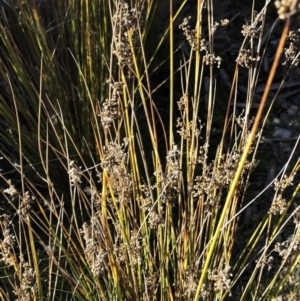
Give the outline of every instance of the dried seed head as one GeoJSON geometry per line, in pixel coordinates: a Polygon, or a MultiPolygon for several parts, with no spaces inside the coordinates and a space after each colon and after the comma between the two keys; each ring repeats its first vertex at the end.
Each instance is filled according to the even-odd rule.
{"type": "Polygon", "coordinates": [[[125,242],[120,239],[115,243],[114,248],[114,252],[116,256],[116,258],[119,263],[123,262],[127,262],[129,260],[131,265],[136,265],[140,263],[141,261],[141,253],[142,251],[141,240],[140,236],[131,231],[131,235],[130,237],[129,244],[126,240],[125,242]]]}
{"type": "Polygon", "coordinates": [[[12,197],[16,196],[17,194],[18,196],[18,191],[16,190],[14,185],[12,185],[9,181],[9,186],[10,184],[9,188],[6,189],[5,188],[4,193],[8,194],[12,197]]]}
{"type": "Polygon", "coordinates": [[[294,234],[296,235],[291,235],[287,240],[281,243],[276,243],[274,250],[279,253],[279,257],[280,256],[284,259],[290,258],[299,253],[300,249],[300,235],[298,231],[294,234]]]}
{"type": "Polygon", "coordinates": [[[250,68],[254,62],[261,60],[259,56],[255,57],[252,56],[252,51],[249,49],[243,49],[241,50],[240,51],[238,57],[236,60],[236,61],[239,65],[243,67],[250,68]]]}
{"type": "Polygon", "coordinates": [[[296,75],[297,77],[300,73],[300,61],[299,57],[300,47],[300,29],[296,30],[298,31],[290,31],[287,37],[287,39],[290,43],[289,47],[284,49],[285,60],[282,64],[284,69],[286,72],[290,72],[296,75]]]}
{"type": "Polygon", "coordinates": [[[159,214],[155,212],[154,208],[152,208],[152,209],[148,214],[148,221],[151,229],[153,229],[157,228],[158,225],[163,224],[164,224],[164,220],[162,214],[163,213],[161,209],[159,214]]]}
{"type": "Polygon", "coordinates": [[[28,301],[32,300],[35,293],[37,289],[36,284],[36,279],[34,269],[27,263],[23,263],[21,260],[21,264],[23,271],[20,281],[20,285],[16,287],[15,288],[13,292],[18,298],[18,300],[27,301],[28,301]]]}
{"type": "Polygon", "coordinates": [[[211,66],[215,64],[217,64],[217,68],[220,68],[222,60],[221,57],[217,56],[217,57],[213,54],[208,54],[204,56],[203,59],[204,64],[211,66]]]}
{"type": "Polygon", "coordinates": [[[117,56],[118,60],[118,64],[122,67],[127,66],[131,69],[133,62],[132,51],[132,47],[134,48],[138,47],[139,43],[139,26],[141,26],[143,22],[142,19],[142,14],[144,6],[144,1],[137,1],[137,7],[130,9],[129,5],[124,0],[120,0],[118,4],[116,12],[113,17],[114,26],[115,30],[114,35],[113,53],[117,56]]]}
{"type": "Polygon", "coordinates": [[[214,289],[216,292],[220,292],[225,290],[229,290],[230,288],[230,277],[232,277],[232,274],[229,274],[230,268],[230,266],[226,266],[223,270],[218,269],[214,269],[213,271],[208,270],[208,279],[213,281],[214,283],[214,289]]]}
{"type": "Polygon", "coordinates": [[[144,293],[143,300],[155,300],[156,298],[157,288],[159,284],[159,281],[160,277],[159,273],[154,271],[148,272],[149,271],[144,271],[144,276],[146,291],[146,293],[144,293]]]}
{"type": "Polygon", "coordinates": [[[270,214],[276,215],[277,213],[281,214],[286,211],[287,207],[287,203],[285,199],[282,196],[282,194],[278,194],[272,203],[272,204],[268,212],[270,214]]]}
{"type": "Polygon", "coordinates": [[[82,175],[81,167],[78,167],[76,166],[74,161],[70,161],[69,164],[69,169],[68,173],[70,178],[71,185],[73,186],[77,185],[81,183],[81,173],[82,175]]]}
{"type": "Polygon", "coordinates": [[[16,240],[16,239],[13,233],[12,226],[11,227],[12,223],[10,216],[6,214],[4,214],[0,216],[0,223],[2,230],[3,239],[1,240],[0,241],[0,262],[2,262],[3,261],[6,265],[10,266],[14,265],[14,261],[13,250],[16,240]]]}
{"type": "Polygon", "coordinates": [[[251,37],[257,39],[259,38],[261,31],[262,27],[260,25],[258,28],[251,26],[247,25],[243,25],[243,29],[242,32],[243,36],[251,37]]]}
{"type": "Polygon", "coordinates": [[[213,33],[217,31],[216,30],[220,27],[224,27],[228,26],[229,22],[229,20],[227,19],[223,19],[225,20],[221,20],[219,24],[219,22],[215,22],[214,26],[213,24],[212,27],[212,31],[213,33]]]}
{"type": "Polygon", "coordinates": [[[183,287],[185,294],[185,296],[189,296],[189,298],[193,298],[194,297],[197,290],[199,275],[200,277],[200,273],[199,269],[192,267],[194,268],[189,268],[185,270],[183,274],[184,278],[183,283],[183,287]]]}
{"type": "Polygon", "coordinates": [[[111,143],[106,147],[104,148],[103,159],[101,166],[103,169],[107,170],[114,193],[113,195],[121,197],[117,200],[120,202],[126,202],[130,200],[132,193],[133,186],[132,185],[132,175],[128,172],[127,161],[127,154],[124,149],[124,145],[119,145],[115,143],[111,143]]]}
{"type": "Polygon", "coordinates": [[[285,19],[289,17],[296,12],[299,7],[299,0],[276,0],[274,3],[276,7],[278,10],[278,14],[280,19],[285,19]]]}
{"type": "Polygon", "coordinates": [[[111,85],[112,91],[112,95],[110,99],[106,99],[102,107],[101,113],[99,115],[101,118],[102,124],[105,128],[109,128],[115,119],[116,120],[121,119],[121,115],[119,109],[120,98],[122,93],[123,83],[121,82],[116,82],[112,84],[111,85]]]}
{"type": "Polygon", "coordinates": [[[81,232],[83,235],[84,240],[86,245],[84,251],[87,262],[94,276],[98,276],[105,271],[105,264],[104,264],[107,253],[102,247],[104,244],[104,236],[102,235],[101,226],[99,220],[97,216],[93,216],[91,219],[91,226],[84,222],[81,232]]]}
{"type": "Polygon", "coordinates": [[[32,209],[31,206],[32,200],[33,202],[34,197],[31,197],[28,191],[27,191],[22,199],[21,204],[20,202],[20,207],[17,212],[22,218],[26,218],[30,213],[32,209]]]}
{"type": "MultiPolygon", "coordinates": [[[[218,165],[213,161],[209,164],[206,163],[206,152],[205,148],[208,146],[203,146],[200,150],[198,161],[200,163],[203,165],[201,175],[196,176],[192,191],[193,197],[198,198],[205,198],[204,207],[205,212],[211,212],[220,206],[220,199],[221,191],[229,186],[235,175],[241,158],[241,153],[235,150],[230,153],[231,154],[223,155],[218,159],[218,165]]],[[[255,166],[255,164],[251,162],[246,162],[244,166],[243,174],[247,171],[252,170],[255,166]]]]}
{"type": "Polygon", "coordinates": [[[272,263],[274,260],[273,256],[262,256],[257,262],[256,260],[257,266],[258,268],[263,267],[267,267],[269,272],[272,268],[272,263]]]}
{"type": "Polygon", "coordinates": [[[196,31],[195,29],[191,30],[190,28],[189,21],[191,18],[190,16],[186,18],[185,17],[182,23],[182,24],[179,25],[179,28],[182,29],[183,33],[187,40],[193,51],[199,51],[199,41],[196,36],[196,31]]]}

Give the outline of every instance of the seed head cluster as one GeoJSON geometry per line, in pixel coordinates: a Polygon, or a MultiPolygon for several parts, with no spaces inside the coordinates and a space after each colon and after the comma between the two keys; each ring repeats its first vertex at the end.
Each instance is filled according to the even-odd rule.
{"type": "Polygon", "coordinates": [[[5,189],[4,192],[5,193],[11,196],[12,197],[16,196],[17,194],[18,196],[18,191],[16,189],[14,185],[13,186],[9,180],[9,188],[5,189]]]}
{"type": "Polygon", "coordinates": [[[295,13],[299,6],[299,1],[297,0],[276,0],[274,3],[276,7],[278,10],[278,14],[280,19],[284,19],[288,18],[291,14],[295,13]]]}
{"type": "Polygon", "coordinates": [[[2,262],[8,266],[13,266],[19,269],[20,275],[18,283],[15,283],[13,293],[19,298],[16,300],[25,301],[31,301],[36,290],[36,279],[34,270],[29,263],[25,262],[22,254],[20,255],[18,261],[14,250],[18,248],[16,238],[13,230],[13,226],[11,216],[4,214],[0,216],[0,222],[1,230],[3,238],[0,239],[0,262],[2,262]]]}
{"type": "Polygon", "coordinates": [[[274,257],[270,255],[266,256],[262,256],[258,261],[256,261],[258,269],[259,268],[265,268],[265,266],[268,270],[269,272],[272,269],[273,265],[274,257]]]}
{"type": "Polygon", "coordinates": [[[161,201],[164,203],[172,203],[177,197],[181,190],[181,182],[182,176],[181,178],[182,173],[180,165],[180,151],[177,145],[173,145],[173,147],[168,153],[166,157],[167,163],[166,168],[166,172],[163,172],[161,167],[153,173],[156,179],[156,184],[152,187],[159,188],[160,191],[162,191],[161,196],[161,201]]]}
{"type": "Polygon", "coordinates": [[[129,4],[122,0],[118,2],[117,9],[113,19],[115,26],[113,52],[118,58],[118,64],[122,67],[126,66],[131,69],[133,62],[133,48],[138,47],[139,43],[139,28],[142,24],[141,15],[142,10],[143,12],[144,1],[139,1],[137,7],[130,9],[129,4]]]}
{"type": "Polygon", "coordinates": [[[262,26],[256,27],[250,26],[246,24],[247,25],[243,25],[242,35],[245,37],[251,37],[255,39],[258,39],[261,32],[262,26]]]}
{"type": "Polygon", "coordinates": [[[147,300],[147,299],[151,300],[155,300],[156,298],[157,286],[158,288],[159,282],[159,273],[154,271],[154,272],[152,271],[150,272],[146,270],[144,274],[145,287],[147,288],[147,291],[144,293],[143,300],[147,300]]]}
{"type": "Polygon", "coordinates": [[[279,254],[283,259],[290,258],[291,255],[296,255],[300,250],[300,235],[298,231],[296,234],[289,237],[289,239],[281,243],[276,243],[275,247],[275,251],[279,253],[279,254]]]}
{"type": "Polygon", "coordinates": [[[280,180],[276,179],[274,182],[275,196],[271,206],[269,210],[269,214],[273,214],[274,215],[279,214],[277,213],[282,214],[287,208],[287,203],[283,195],[284,192],[287,186],[293,185],[294,174],[289,175],[291,176],[284,176],[282,180],[280,180]]]}
{"type": "Polygon", "coordinates": [[[27,191],[21,201],[19,210],[17,212],[22,218],[26,218],[30,213],[32,209],[31,204],[34,201],[35,197],[31,197],[29,191],[27,191]]]}
{"type": "Polygon", "coordinates": [[[198,124],[194,125],[193,122],[186,122],[186,109],[188,106],[188,95],[184,94],[177,103],[178,109],[180,113],[181,116],[177,118],[177,122],[176,127],[178,128],[177,132],[184,140],[188,140],[192,138],[192,136],[196,136],[198,139],[201,131],[204,126],[200,124],[200,127],[198,124]]]}
{"type": "MultiPolygon", "coordinates": [[[[255,18],[252,23],[247,22],[244,26],[243,24],[242,34],[245,38],[245,42],[250,39],[255,40],[259,39],[262,29],[262,24],[261,24],[265,16],[263,14],[259,16],[254,16],[255,18]]],[[[246,48],[242,48],[239,52],[236,62],[241,66],[249,69],[254,63],[260,61],[260,57],[259,54],[255,54],[253,50],[254,49],[246,48]]],[[[243,45],[247,45],[250,43],[243,43],[243,45]]]]}
{"type": "Polygon", "coordinates": [[[111,143],[106,147],[104,148],[103,159],[101,166],[103,169],[107,171],[109,176],[109,180],[114,192],[114,195],[119,197],[119,202],[127,202],[130,200],[132,193],[132,178],[130,173],[127,167],[127,154],[124,149],[125,146],[122,144],[121,146],[115,143],[111,143]]]}
{"type": "Polygon", "coordinates": [[[230,269],[230,266],[226,266],[223,270],[220,269],[208,270],[208,279],[214,282],[214,288],[215,292],[221,292],[225,290],[229,290],[230,289],[230,285],[232,274],[229,273],[230,269]]]}
{"type": "Polygon", "coordinates": [[[123,86],[122,82],[116,82],[112,84],[111,85],[112,91],[112,95],[110,99],[106,99],[103,105],[102,104],[102,109],[100,115],[103,127],[105,128],[109,128],[113,122],[115,120],[120,119],[121,115],[119,109],[120,98],[122,94],[122,90],[123,86]]]}
{"type": "Polygon", "coordinates": [[[282,64],[284,69],[286,72],[290,72],[296,75],[297,76],[299,76],[300,72],[300,60],[299,56],[300,48],[300,29],[296,30],[298,31],[290,31],[286,39],[290,42],[289,47],[284,49],[285,60],[282,64]]]}
{"type": "MultiPolygon", "coordinates": [[[[189,23],[191,17],[187,17],[189,18],[184,18],[183,22],[179,27],[182,31],[193,51],[205,51],[206,53],[203,57],[203,63],[206,65],[213,66],[211,65],[217,64],[218,69],[221,65],[222,60],[221,57],[217,56],[216,57],[214,53],[209,53],[208,46],[205,40],[206,39],[200,39],[200,37],[197,37],[197,32],[195,29],[191,29],[189,23]]],[[[222,19],[221,24],[216,22],[213,28],[213,32],[215,32],[218,26],[227,26],[229,21],[227,20],[223,20],[222,19]]]]}
{"type": "Polygon", "coordinates": [[[200,273],[199,269],[195,268],[189,268],[185,270],[183,274],[184,276],[183,287],[184,293],[185,291],[185,296],[189,296],[189,298],[193,298],[196,292],[198,284],[197,281],[199,279],[200,273]]]}
{"type": "MultiPolygon", "coordinates": [[[[232,154],[222,155],[218,163],[215,161],[210,162],[212,163],[207,164],[206,149],[201,147],[200,151],[198,161],[202,166],[203,170],[202,173],[195,178],[195,182],[193,186],[193,197],[202,199],[205,198],[206,200],[204,204],[206,212],[211,212],[220,206],[220,197],[222,194],[222,190],[228,187],[235,175],[241,157],[241,153],[237,151],[232,151],[232,154]]],[[[251,170],[255,167],[255,163],[246,162],[243,173],[247,171],[251,170]]]]}
{"type": "Polygon", "coordinates": [[[71,185],[74,186],[75,186],[81,183],[81,174],[82,176],[81,168],[76,166],[75,162],[73,160],[69,162],[69,169],[68,173],[70,178],[71,185]]]}
{"type": "Polygon", "coordinates": [[[130,264],[134,266],[140,264],[142,259],[142,243],[141,238],[137,233],[131,232],[131,234],[128,242],[122,241],[117,241],[114,246],[114,253],[118,262],[121,264],[125,262],[128,262],[128,257],[130,260],[130,264]]]}
{"type": "MultiPolygon", "coordinates": [[[[153,201],[153,197],[151,192],[154,188],[154,186],[150,188],[146,185],[142,185],[141,190],[143,194],[140,198],[141,205],[141,209],[147,214],[147,220],[151,229],[156,229],[158,225],[163,224],[164,222],[163,214],[163,210],[162,206],[154,206],[157,204],[153,201]]],[[[164,198],[162,198],[162,202],[166,202],[164,198]]]]}
{"type": "Polygon", "coordinates": [[[4,262],[6,265],[10,266],[14,265],[15,261],[14,260],[14,248],[16,240],[12,227],[12,221],[10,216],[6,214],[4,214],[0,216],[0,221],[3,238],[0,241],[0,262],[4,262]]]}
{"type": "Polygon", "coordinates": [[[191,17],[191,16],[184,18],[183,22],[179,25],[179,29],[181,29],[182,30],[185,37],[191,47],[193,51],[199,51],[204,50],[206,49],[205,45],[205,41],[204,39],[199,42],[199,40],[197,36],[196,35],[196,31],[195,29],[191,29],[191,27],[189,24],[191,17]]]}
{"type": "Polygon", "coordinates": [[[231,22],[227,19],[224,19],[219,22],[215,22],[214,26],[213,24],[212,27],[212,32],[215,33],[219,27],[224,27],[229,26],[227,25],[231,22]]]}
{"type": "Polygon", "coordinates": [[[104,262],[106,259],[107,252],[103,249],[104,243],[104,239],[102,233],[100,224],[97,216],[93,216],[91,219],[91,225],[84,223],[81,231],[85,242],[85,247],[84,251],[87,262],[94,276],[98,276],[105,271],[105,266],[104,262]]]}
{"type": "Polygon", "coordinates": [[[20,267],[23,271],[21,275],[20,284],[19,286],[16,286],[13,292],[18,297],[17,301],[29,301],[33,300],[34,293],[37,289],[36,284],[35,274],[34,270],[28,263],[21,261],[20,267]]]}
{"type": "Polygon", "coordinates": [[[236,60],[239,65],[243,67],[250,68],[253,64],[254,63],[260,60],[260,58],[259,56],[255,57],[253,56],[252,51],[253,50],[247,49],[243,49],[241,50],[240,51],[237,60],[236,60]]]}
{"type": "Polygon", "coordinates": [[[176,195],[180,193],[180,189],[181,185],[180,181],[182,177],[182,173],[180,165],[180,151],[177,145],[173,145],[173,147],[168,153],[166,157],[167,163],[167,172],[166,177],[168,181],[168,186],[171,187],[174,192],[176,192],[176,195]]]}

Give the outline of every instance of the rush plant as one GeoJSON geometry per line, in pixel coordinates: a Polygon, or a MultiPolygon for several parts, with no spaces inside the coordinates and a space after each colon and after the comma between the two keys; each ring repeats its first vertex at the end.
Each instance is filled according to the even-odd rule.
{"type": "Polygon", "coordinates": [[[297,1],[274,1],[279,13],[275,13],[274,3],[268,0],[257,12],[255,1],[249,9],[249,17],[242,28],[238,54],[233,61],[220,46],[220,39],[235,20],[217,19],[214,8],[218,1],[195,1],[195,16],[188,15],[189,1],[130,0],[60,0],[54,1],[12,0],[1,2],[0,39],[0,128],[1,164],[0,300],[269,300],[297,300],[298,288],[300,239],[299,232],[299,136],[295,137],[287,160],[278,175],[263,167],[263,179],[269,175],[268,185],[255,187],[261,149],[264,145],[263,135],[284,86],[292,72],[299,72],[299,31],[290,29],[297,15],[297,1]],[[263,63],[270,48],[274,53],[267,74],[263,74],[263,63]],[[258,84],[264,82],[264,90],[257,103],[258,84]],[[271,92],[274,79],[280,80],[275,93],[271,92]],[[228,70],[223,65],[222,53],[228,61],[228,70]],[[241,98],[240,91],[246,82],[246,91],[241,98]],[[262,194],[268,194],[268,201],[263,201],[262,194]],[[273,35],[278,38],[274,50],[273,35]]]}

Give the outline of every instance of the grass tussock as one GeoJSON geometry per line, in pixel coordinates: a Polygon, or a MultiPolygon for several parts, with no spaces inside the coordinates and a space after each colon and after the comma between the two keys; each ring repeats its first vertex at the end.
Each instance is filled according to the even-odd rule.
{"type": "Polygon", "coordinates": [[[197,13],[190,17],[187,13],[189,1],[161,3],[153,0],[115,1],[90,0],[24,1],[1,1],[0,40],[0,123],[1,167],[0,300],[261,300],[298,300],[299,296],[299,176],[299,136],[291,140],[289,154],[277,173],[268,165],[261,151],[265,145],[264,134],[285,85],[293,74],[299,73],[299,30],[291,28],[297,16],[297,1],[267,1],[257,12],[255,3],[249,7],[249,16],[239,32],[241,39],[235,61],[224,49],[224,41],[235,18],[219,20],[213,11],[217,1],[196,1],[194,9],[197,13]],[[265,73],[264,62],[271,52],[272,60],[265,73]],[[257,102],[257,89],[262,81],[265,86],[257,102]],[[281,82],[274,92],[274,80],[281,82]],[[241,86],[246,86],[245,93],[241,93],[241,86]],[[277,38],[275,48],[273,35],[277,38]]]}

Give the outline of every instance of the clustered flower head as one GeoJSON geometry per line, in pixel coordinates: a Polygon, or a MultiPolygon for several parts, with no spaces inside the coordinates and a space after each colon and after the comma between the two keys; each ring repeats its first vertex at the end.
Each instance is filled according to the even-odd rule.
{"type": "Polygon", "coordinates": [[[294,204],[296,208],[292,214],[294,217],[295,228],[294,229],[294,233],[288,237],[285,241],[281,242],[277,242],[273,250],[278,253],[282,260],[283,265],[280,271],[280,279],[288,275],[287,281],[284,285],[282,289],[282,294],[288,296],[289,296],[291,292],[295,291],[299,291],[299,287],[300,267],[299,261],[295,261],[295,260],[299,253],[300,249],[300,240],[299,225],[300,227],[299,218],[300,206],[294,204]],[[289,268],[291,263],[293,263],[294,267],[291,271],[289,268]]]}
{"type": "Polygon", "coordinates": [[[217,56],[217,57],[213,54],[208,54],[204,56],[203,59],[204,64],[207,65],[212,66],[213,64],[217,64],[217,68],[220,68],[221,66],[221,64],[222,60],[220,56],[217,56]]]}
{"type": "Polygon", "coordinates": [[[100,115],[103,127],[105,128],[109,128],[115,119],[120,119],[121,115],[119,109],[119,103],[120,97],[122,93],[123,83],[121,82],[116,82],[112,84],[111,85],[112,91],[112,95],[110,99],[106,99],[103,105],[102,104],[102,109],[100,115]]]}
{"type": "Polygon", "coordinates": [[[2,230],[3,239],[1,240],[0,241],[0,262],[4,262],[6,265],[10,266],[14,265],[14,262],[12,254],[13,254],[13,250],[16,240],[14,233],[13,235],[11,217],[6,214],[2,214],[4,215],[0,215],[0,223],[2,230]]]}
{"type": "Polygon", "coordinates": [[[188,105],[188,97],[185,93],[180,99],[177,103],[178,107],[178,109],[180,112],[181,117],[178,117],[176,127],[178,128],[177,132],[184,140],[188,140],[192,138],[192,136],[199,137],[201,131],[204,126],[200,124],[199,126],[193,124],[193,122],[189,122],[187,126],[187,124],[185,116],[186,116],[186,109],[188,105]]]}
{"type": "Polygon", "coordinates": [[[180,150],[177,145],[173,145],[173,147],[168,153],[167,158],[166,156],[167,164],[167,172],[166,176],[169,183],[168,185],[174,190],[178,193],[180,192],[180,184],[179,182],[181,178],[182,170],[181,172],[180,161],[180,150]]]}
{"type": "Polygon", "coordinates": [[[300,29],[296,30],[298,31],[290,31],[287,37],[287,39],[290,43],[289,47],[284,49],[285,60],[282,64],[284,69],[288,72],[294,73],[297,77],[300,73],[300,67],[299,65],[300,61],[299,57],[300,47],[300,29]]]}
{"type": "Polygon", "coordinates": [[[269,210],[269,214],[273,214],[274,215],[279,214],[277,213],[282,214],[286,209],[287,208],[287,204],[286,200],[283,196],[284,191],[286,187],[291,185],[293,184],[294,174],[289,175],[291,176],[284,176],[282,180],[275,179],[274,184],[274,188],[276,193],[273,201],[271,206],[269,210]]]}
{"type": "Polygon", "coordinates": [[[191,297],[189,298],[193,298],[197,290],[199,275],[200,277],[200,270],[194,267],[192,268],[188,268],[184,271],[183,275],[184,273],[183,288],[184,286],[185,295],[191,297]]]}
{"type": "Polygon", "coordinates": [[[154,173],[156,180],[156,184],[152,187],[158,187],[161,192],[160,198],[163,203],[172,203],[176,198],[177,200],[178,195],[181,191],[181,183],[180,183],[182,176],[182,172],[180,164],[180,150],[177,145],[173,145],[172,149],[168,153],[166,157],[167,162],[166,171],[164,172],[161,166],[154,173]]]}
{"type": "Polygon", "coordinates": [[[141,205],[141,209],[146,213],[147,213],[148,222],[151,229],[155,229],[159,225],[164,223],[163,213],[163,209],[162,206],[155,206],[156,202],[153,201],[153,197],[150,191],[154,189],[154,187],[150,187],[150,188],[146,185],[142,185],[141,188],[142,194],[139,198],[141,205]]]}
{"type": "Polygon", "coordinates": [[[133,231],[131,231],[130,236],[129,242],[123,241],[120,240],[116,242],[113,249],[116,256],[116,260],[120,263],[128,261],[127,260],[127,258],[130,258],[130,261],[131,265],[135,265],[140,264],[142,259],[141,255],[142,251],[141,239],[140,235],[136,233],[133,231]]]}
{"type": "Polygon", "coordinates": [[[228,19],[224,19],[220,21],[220,24],[219,22],[215,22],[215,23],[212,27],[212,31],[213,33],[217,31],[216,30],[220,27],[224,27],[228,26],[228,25],[230,21],[228,19]]]}
{"type": "Polygon", "coordinates": [[[249,68],[253,65],[252,64],[260,60],[260,57],[258,56],[254,57],[251,50],[249,49],[243,49],[241,50],[240,51],[237,60],[236,60],[239,65],[243,67],[249,68]]]}
{"type": "Polygon", "coordinates": [[[177,118],[177,122],[176,127],[179,128],[177,132],[180,133],[178,134],[184,138],[182,139],[190,139],[191,137],[192,122],[191,124],[190,122],[188,127],[186,123],[182,118],[177,118]]]}
{"type": "Polygon", "coordinates": [[[255,39],[258,39],[261,32],[262,27],[261,24],[258,28],[256,27],[250,26],[246,24],[244,24],[243,27],[242,34],[244,37],[249,36],[247,37],[251,37],[255,39]]]}
{"type": "MultiPolygon", "coordinates": [[[[221,57],[217,56],[216,57],[214,53],[209,53],[207,45],[205,39],[200,39],[200,37],[197,37],[197,32],[195,29],[191,29],[189,23],[189,19],[190,21],[191,17],[186,17],[188,18],[184,18],[183,22],[179,26],[180,29],[182,29],[183,33],[187,40],[193,51],[205,51],[206,53],[203,57],[203,61],[205,65],[209,65],[212,66],[213,64],[217,64],[217,67],[220,68],[222,60],[221,57]]],[[[228,20],[222,20],[221,23],[215,23],[212,29],[214,33],[218,27],[221,26],[227,26],[229,22],[228,20]]]]}
{"type": "Polygon", "coordinates": [[[34,197],[31,197],[29,192],[27,191],[21,201],[19,210],[17,211],[20,216],[24,218],[28,216],[32,209],[31,204],[34,199],[34,197]]]}
{"type": "Polygon", "coordinates": [[[83,236],[85,243],[85,249],[84,251],[87,262],[94,276],[98,276],[105,271],[105,263],[107,252],[103,249],[102,245],[104,245],[104,241],[105,239],[102,233],[100,224],[99,220],[97,216],[93,216],[91,219],[91,226],[84,222],[81,232],[83,236]]]}
{"type": "Polygon", "coordinates": [[[19,284],[15,286],[13,292],[18,298],[17,300],[27,301],[31,301],[34,293],[36,290],[36,279],[34,270],[29,264],[24,261],[22,254],[20,256],[20,261],[18,262],[15,255],[16,242],[16,238],[13,232],[13,227],[11,218],[8,214],[0,215],[0,224],[2,232],[3,238],[4,239],[0,239],[0,263],[2,262],[8,266],[12,266],[17,267],[22,271],[19,284]]]}
{"type": "Polygon", "coordinates": [[[146,270],[143,272],[144,276],[144,280],[145,286],[147,289],[146,294],[144,294],[144,296],[143,300],[155,300],[156,298],[157,289],[160,282],[160,276],[158,272],[156,271],[148,271],[146,270]]]}
{"type": "Polygon", "coordinates": [[[5,189],[4,192],[4,193],[8,194],[12,197],[16,196],[18,193],[18,192],[15,187],[16,186],[12,185],[9,181],[9,188],[5,189]]]}
{"type": "MultiPolygon", "coordinates": [[[[219,162],[217,165],[215,161],[213,161],[209,164],[206,163],[207,157],[207,149],[208,145],[203,145],[205,146],[200,147],[198,159],[198,163],[203,164],[203,169],[202,174],[195,178],[195,182],[192,188],[193,196],[195,198],[205,198],[204,207],[205,212],[211,212],[220,206],[220,196],[222,192],[222,189],[227,188],[230,184],[236,173],[241,156],[241,152],[234,150],[229,154],[223,155],[219,158],[219,162]]],[[[256,162],[249,162],[247,161],[244,166],[243,173],[251,171],[256,166],[256,162]]]]}
{"type": "Polygon", "coordinates": [[[275,251],[279,253],[280,256],[284,259],[297,254],[300,250],[300,235],[298,231],[297,232],[295,235],[291,235],[287,240],[281,243],[276,243],[275,247],[275,251]]]}
{"type": "Polygon", "coordinates": [[[149,212],[148,215],[148,222],[151,229],[154,229],[158,227],[158,225],[162,225],[164,222],[163,214],[163,210],[161,207],[158,214],[156,210],[153,206],[149,212]]]}
{"type": "Polygon", "coordinates": [[[200,45],[199,44],[199,40],[196,35],[196,31],[194,28],[193,30],[190,28],[189,21],[191,19],[190,15],[189,17],[184,18],[183,22],[179,26],[180,29],[182,29],[183,33],[186,38],[192,49],[192,50],[196,51],[203,50],[204,48],[204,46],[205,40],[201,40],[200,45]]]}
{"type": "Polygon", "coordinates": [[[69,169],[68,173],[70,178],[71,184],[73,186],[77,185],[81,183],[81,173],[82,175],[81,169],[76,166],[74,161],[70,161],[69,164],[69,169]]]}
{"type": "Polygon", "coordinates": [[[299,1],[297,0],[276,0],[274,3],[276,7],[278,10],[278,14],[280,19],[285,19],[292,15],[292,14],[296,12],[296,11],[299,7],[299,1]]]}
{"type": "Polygon", "coordinates": [[[216,292],[220,292],[225,290],[229,290],[230,288],[230,277],[232,277],[232,274],[229,274],[229,272],[231,268],[230,266],[226,266],[223,270],[217,269],[212,270],[208,270],[208,279],[213,281],[214,283],[214,289],[216,292]]]}
{"type": "Polygon", "coordinates": [[[133,60],[132,55],[132,47],[137,47],[139,40],[139,32],[138,27],[141,26],[141,12],[143,11],[144,1],[138,1],[136,8],[130,8],[128,4],[124,0],[118,1],[117,9],[114,15],[113,19],[115,32],[114,33],[114,38],[113,53],[117,56],[118,60],[118,64],[122,67],[126,66],[131,68],[133,60]]]}
{"type": "Polygon", "coordinates": [[[115,197],[119,196],[118,201],[121,202],[126,202],[130,200],[132,193],[132,177],[129,171],[128,173],[127,160],[127,154],[124,149],[125,147],[123,143],[121,146],[115,143],[111,143],[104,148],[103,159],[102,164],[101,162],[101,167],[107,171],[114,193],[115,197]]]}
{"type": "Polygon", "coordinates": [[[33,297],[34,293],[37,290],[36,285],[36,279],[34,270],[28,263],[24,262],[21,261],[21,264],[23,271],[19,287],[15,287],[14,294],[19,298],[16,300],[25,301],[31,301],[33,297]]]}
{"type": "Polygon", "coordinates": [[[256,261],[257,265],[258,268],[262,268],[267,267],[268,271],[270,271],[272,269],[273,265],[274,257],[270,255],[266,256],[262,255],[260,259],[256,261]]]}
{"type": "MultiPolygon", "coordinates": [[[[266,15],[262,14],[258,15],[257,13],[253,15],[254,20],[249,22],[249,20],[244,26],[243,24],[243,28],[241,32],[245,39],[250,39],[254,40],[259,39],[260,35],[261,37],[262,26],[261,24],[266,15]]],[[[260,61],[260,57],[258,53],[256,55],[253,50],[253,49],[242,48],[239,52],[239,54],[236,60],[236,61],[240,66],[244,67],[249,68],[256,62],[260,61]]]]}

